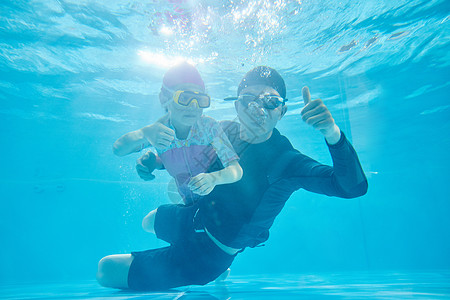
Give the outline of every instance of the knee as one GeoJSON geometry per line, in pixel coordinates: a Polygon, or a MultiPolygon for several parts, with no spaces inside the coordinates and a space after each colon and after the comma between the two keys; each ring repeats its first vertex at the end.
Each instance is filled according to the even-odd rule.
{"type": "Polygon", "coordinates": [[[97,271],[96,278],[98,282],[101,286],[107,287],[111,287],[110,281],[109,279],[109,275],[111,272],[113,261],[111,257],[112,256],[106,256],[101,259],[98,264],[98,269],[97,271]]]}
{"type": "Polygon", "coordinates": [[[151,233],[155,233],[154,225],[155,221],[155,217],[156,215],[157,209],[154,210],[149,213],[149,214],[144,217],[142,222],[142,226],[144,230],[151,233]]]}
{"type": "Polygon", "coordinates": [[[102,286],[112,288],[117,288],[121,289],[128,288],[128,271],[130,266],[133,259],[131,255],[122,254],[124,255],[110,255],[105,257],[100,260],[98,264],[98,268],[96,276],[98,283],[102,286]]]}

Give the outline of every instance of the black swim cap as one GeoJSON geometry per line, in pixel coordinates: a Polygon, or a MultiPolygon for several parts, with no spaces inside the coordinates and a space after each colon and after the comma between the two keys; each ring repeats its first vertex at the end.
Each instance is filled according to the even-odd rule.
{"type": "Polygon", "coordinates": [[[255,85],[264,85],[269,86],[275,89],[279,94],[282,98],[286,98],[286,90],[285,83],[283,79],[279,73],[275,69],[265,66],[258,66],[246,73],[239,85],[237,93],[240,94],[241,90],[247,87],[255,85]]]}

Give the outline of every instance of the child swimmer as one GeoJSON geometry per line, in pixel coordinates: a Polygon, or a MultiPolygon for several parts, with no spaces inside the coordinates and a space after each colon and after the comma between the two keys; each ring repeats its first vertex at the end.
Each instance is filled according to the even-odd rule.
{"type": "Polygon", "coordinates": [[[123,156],[153,145],[158,152],[158,156],[153,156],[156,161],[157,169],[165,168],[174,179],[185,204],[191,204],[197,201],[202,196],[209,194],[216,185],[233,183],[241,179],[243,171],[238,162],[238,158],[230,142],[218,123],[212,118],[203,116],[203,109],[210,106],[210,98],[205,92],[205,85],[196,67],[184,62],[169,69],[164,76],[159,98],[162,105],[168,113],[156,123],[126,134],[121,137],[114,143],[113,150],[116,155],[123,156]],[[207,172],[218,159],[223,167],[220,171],[207,172]]]}

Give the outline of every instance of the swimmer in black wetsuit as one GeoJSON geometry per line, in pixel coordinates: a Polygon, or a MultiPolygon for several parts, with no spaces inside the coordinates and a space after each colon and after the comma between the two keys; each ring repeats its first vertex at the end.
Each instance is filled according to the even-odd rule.
{"type": "MultiPolygon", "coordinates": [[[[222,125],[240,158],[240,163],[244,171],[242,179],[235,183],[218,187],[194,205],[164,205],[159,207],[153,221],[143,223],[153,225],[157,237],[171,243],[169,247],[125,254],[108,256],[102,259],[99,264],[98,277],[100,284],[108,287],[144,290],[158,290],[193,284],[205,284],[215,279],[230,266],[234,258],[243,248],[255,246],[267,240],[269,228],[291,194],[301,188],[317,193],[346,198],[354,198],[365,194],[367,190],[367,182],[354,149],[337,126],[328,110],[320,99],[311,101],[309,90],[305,87],[303,91],[305,106],[302,112],[302,119],[324,134],[333,162],[333,167],[323,165],[294,149],[287,138],[281,135],[275,127],[288,108],[285,106],[286,92],[284,81],[276,71],[267,67],[257,67],[246,74],[239,86],[235,105],[240,124],[233,122],[223,122],[222,125]]],[[[137,162],[146,165],[148,172],[153,172],[152,166],[144,159],[137,162]]],[[[141,176],[145,175],[145,169],[140,168],[141,176]]]]}

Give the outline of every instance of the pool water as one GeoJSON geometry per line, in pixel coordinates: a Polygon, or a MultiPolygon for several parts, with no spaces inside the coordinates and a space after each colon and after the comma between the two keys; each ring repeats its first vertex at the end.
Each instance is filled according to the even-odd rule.
{"type": "Polygon", "coordinates": [[[185,298],[240,299],[363,298],[370,295],[382,299],[441,299],[450,297],[450,189],[448,172],[450,165],[450,2],[445,0],[345,1],[244,0],[230,1],[177,0],[164,1],[122,0],[97,1],[83,0],[5,0],[0,2],[0,206],[0,298],[12,299],[111,298],[185,298]],[[219,120],[235,119],[234,105],[222,99],[235,95],[239,81],[246,72],[258,65],[268,65],[278,70],[287,82],[288,112],[276,127],[304,154],[329,165],[331,160],[322,136],[302,122],[299,114],[303,106],[301,88],[308,85],[313,98],[322,98],[337,123],[355,147],[369,182],[369,191],[365,196],[350,200],[331,198],[301,190],[293,194],[271,228],[270,237],[264,247],[246,250],[237,257],[231,268],[231,275],[225,284],[181,288],[170,292],[152,293],[119,292],[99,287],[95,281],[96,264],[103,256],[159,247],[167,245],[141,229],[141,220],[150,210],[168,202],[170,177],[163,171],[157,172],[155,181],[143,182],[135,173],[135,161],[143,152],[123,157],[113,156],[112,143],[123,134],[154,122],[164,114],[158,100],[162,76],[169,67],[182,59],[197,65],[213,103],[204,113],[219,120]]]}
{"type": "Polygon", "coordinates": [[[93,281],[86,281],[71,283],[22,284],[5,286],[0,293],[0,297],[7,299],[144,299],[215,299],[219,300],[232,299],[385,299],[450,299],[450,287],[448,283],[450,278],[450,272],[415,272],[403,273],[381,272],[346,272],[348,273],[290,274],[239,276],[232,276],[222,283],[211,283],[205,286],[193,286],[180,288],[167,291],[149,292],[139,292],[123,290],[113,290],[100,287],[93,281]]]}

